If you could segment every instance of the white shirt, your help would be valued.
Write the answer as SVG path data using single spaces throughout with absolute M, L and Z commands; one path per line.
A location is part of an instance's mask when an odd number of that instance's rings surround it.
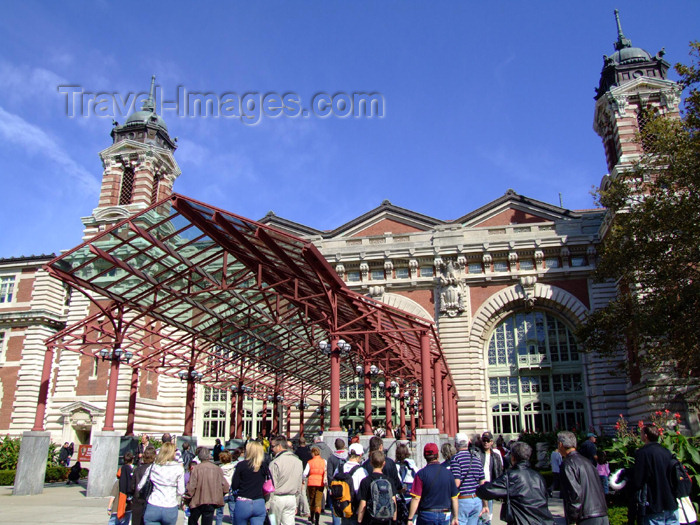
M 140 490 L 145 484 L 150 472 L 150 479 L 153 483 L 154 487 L 152 493 L 148 499 L 148 503 L 156 506 L 168 508 L 178 507 L 179 499 L 185 492 L 184 471 L 181 463 L 173 461 L 164 465 L 159 465 L 154 463 L 150 470 L 148 469 L 140 481 L 137 490 Z

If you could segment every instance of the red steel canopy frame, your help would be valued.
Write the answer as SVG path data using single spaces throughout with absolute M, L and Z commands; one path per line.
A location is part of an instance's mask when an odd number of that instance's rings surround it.
M 173 197 L 129 218 L 48 263 L 48 273 L 86 294 L 100 311 L 47 339 L 47 349 L 61 348 L 97 357 L 103 348 L 132 352 L 130 366 L 176 377 L 182 371 L 202 373 L 201 383 L 220 389 L 244 385 L 254 388 L 253 395 L 283 392 L 287 405 L 319 390 L 337 389 L 335 381 L 352 382 L 356 376 L 355 367 L 371 362 L 383 368 L 387 379 L 396 380 L 416 390 L 419 383 L 430 388 L 431 367 L 440 360 L 448 382 L 452 383 L 433 323 L 349 290 L 313 244 L 276 229 L 174 193 Z M 353 346 L 342 358 L 335 349 L 330 359 L 340 365 L 333 382 L 328 357 L 317 348 L 321 340 L 336 342 L 340 337 Z

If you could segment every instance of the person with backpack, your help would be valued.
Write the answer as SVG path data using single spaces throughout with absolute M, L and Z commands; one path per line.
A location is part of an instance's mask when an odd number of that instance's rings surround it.
M 182 445 L 182 451 L 181 455 L 184 471 L 189 473 L 191 461 L 195 458 L 195 454 L 190 450 L 190 443 L 186 440 Z
M 384 451 L 375 450 L 370 453 L 370 460 L 372 467 L 372 472 L 360 482 L 359 493 L 358 522 L 364 525 L 388 525 L 397 519 L 396 497 L 393 484 L 383 472 L 386 463 Z
M 361 464 L 363 453 L 364 453 L 362 445 L 358 443 L 352 443 L 348 450 L 348 460 L 339 466 L 332 478 L 330 485 L 329 493 L 334 515 L 340 518 L 341 525 L 358 525 L 357 511 L 359 504 L 359 491 L 362 480 L 367 477 L 367 473 Z
M 412 499 L 408 515 L 408 522 L 412 525 L 415 520 L 416 525 L 457 525 L 459 512 L 458 497 L 459 493 L 455 479 L 451 472 L 444 465 L 440 464 L 437 444 L 429 443 L 425 445 L 423 455 L 427 463 L 425 467 L 417 472 L 411 488 Z
M 332 480 L 335 473 L 338 469 L 341 466 L 348 460 L 348 452 L 346 449 L 346 444 L 344 440 L 338 437 L 335 441 L 335 450 L 326 462 L 327 464 L 327 480 Z M 341 518 L 333 513 L 331 512 L 333 525 L 341 525 Z
M 383 471 L 384 475 L 389 479 L 392 484 L 394 494 L 400 494 L 402 490 L 402 484 L 399 478 L 398 470 L 394 461 L 385 454 L 385 465 Z M 369 445 L 369 449 L 370 457 L 372 452 L 378 450 L 384 452 L 383 442 L 381 438 L 374 435 L 370 440 Z M 371 473 L 373 469 L 370 458 L 368 458 L 363 464 L 363 468 L 369 473 Z
M 654 425 L 645 425 L 640 432 L 644 446 L 636 451 L 632 479 L 635 491 L 646 487 L 646 505 L 643 512 L 642 525 L 675 525 L 679 523 L 676 513 L 678 506 L 671 484 L 671 478 L 669 474 L 673 457 L 671 452 L 658 443 L 660 433 L 658 428 Z
M 396 465 L 400 481 L 402 485 L 401 492 L 397 494 L 397 504 L 398 508 L 397 512 L 399 525 L 406 525 L 408 518 L 408 512 L 411 499 L 411 488 L 416 474 L 418 470 L 417 466 L 411 457 L 411 453 L 408 445 L 404 443 L 399 443 L 396 448 Z

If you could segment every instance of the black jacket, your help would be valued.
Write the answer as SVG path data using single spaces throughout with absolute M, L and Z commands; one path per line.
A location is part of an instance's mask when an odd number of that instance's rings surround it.
M 607 507 L 601 482 L 598 473 L 589 460 L 574 450 L 563 459 L 560 472 L 561 496 L 564 501 L 564 509 L 568 522 L 579 522 L 585 519 L 596 517 L 607 516 Z
M 645 514 L 653 514 L 665 511 L 676 511 L 677 503 L 673 496 L 668 474 L 672 454 L 659 443 L 652 442 L 645 445 L 635 453 L 635 463 L 632 475 L 635 490 L 645 489 L 647 506 Z
M 493 481 L 502 475 L 504 468 L 503 461 L 502 457 L 498 451 L 491 450 L 490 473 L 490 480 Z M 485 457 L 486 455 L 484 450 L 478 447 L 476 447 L 474 451 L 479 457 L 481 460 L 482 464 L 485 464 Z
M 385 458 L 385 465 L 382 472 L 390 481 L 394 490 L 394 495 L 400 494 L 402 492 L 403 486 L 398 474 L 398 470 L 395 461 L 387 456 Z M 373 468 L 369 459 L 362 464 L 363 468 L 369 473 L 373 472 Z
M 505 501 L 501 507 L 501 519 L 509 524 L 522 525 L 554 525 L 554 519 L 548 508 L 547 493 L 546 485 L 542 476 L 530 468 L 527 462 L 523 461 L 517 464 L 512 468 L 493 481 L 478 486 L 476 492 L 477 497 L 488 500 L 497 499 Z M 506 498 L 510 498 L 512 520 L 506 522 L 507 510 Z

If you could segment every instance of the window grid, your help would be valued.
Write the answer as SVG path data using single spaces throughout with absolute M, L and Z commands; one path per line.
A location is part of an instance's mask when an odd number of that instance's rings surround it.
M 132 199 L 133 195 L 134 177 L 134 173 L 133 169 L 129 167 L 125 169 L 122 178 L 122 183 L 119 202 L 119 205 L 126 205 L 131 204 Z
M 204 415 L 203 422 L 203 437 L 210 438 L 220 438 L 224 437 L 225 431 L 225 416 L 223 410 L 208 410 Z
M 11 303 L 14 296 L 15 276 L 9 276 L 0 278 L 0 303 Z
M 396 268 L 396 278 L 403 279 L 408 278 L 409 276 L 409 269 L 407 268 Z
M 384 270 L 380 269 L 374 269 L 376 270 L 371 270 L 371 279 L 374 280 L 383 280 L 385 279 L 385 275 Z
M 468 273 L 471 274 L 479 274 L 483 273 L 482 263 L 478 262 L 472 262 L 474 263 L 469 263 L 468 268 Z

